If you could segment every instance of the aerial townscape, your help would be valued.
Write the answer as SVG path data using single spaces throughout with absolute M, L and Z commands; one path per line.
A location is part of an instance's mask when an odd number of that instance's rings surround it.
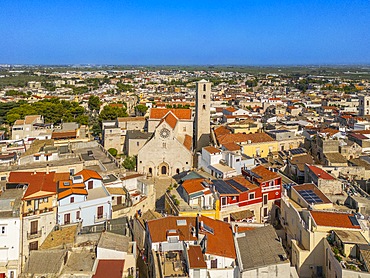
M 0 278 L 370 278 L 370 0 L 291 1 L 147 0 L 53 0 L 0 0 Z
M 1 186 L 0 205 L 0 274 L 6 277 L 370 277 L 370 194 L 370 68 L 343 67 L 271 68 L 199 68 L 135 67 L 125 69 L 112 66 L 100 67 L 51 67 L 2 65 L 0 83 L 1 138 L 0 173 Z

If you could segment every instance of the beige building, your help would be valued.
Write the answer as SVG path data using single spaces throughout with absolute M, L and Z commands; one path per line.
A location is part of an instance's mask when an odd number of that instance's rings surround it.
M 44 124 L 44 118 L 40 115 L 31 115 L 27 116 L 26 115 L 24 120 L 16 120 L 12 128 L 12 140 L 19 140 L 29 138 L 35 138 L 40 136 L 44 139 L 50 139 L 52 135 L 52 125 L 48 125 Z
M 195 141 L 196 147 L 195 145 L 197 151 L 201 151 L 202 147 L 207 147 L 210 143 L 210 101 L 211 87 L 211 83 L 205 80 L 202 80 L 196 83 L 196 102 L 195 125 Z
M 138 172 L 155 176 L 166 175 L 173 175 L 192 168 L 192 126 L 191 109 L 158 109 L 154 108 L 150 112 L 151 117 L 149 119 L 149 132 L 151 132 L 151 128 L 153 128 L 153 122 L 160 122 L 153 131 L 155 131 L 153 135 L 138 152 L 137 165 Z M 163 116 L 159 118 L 162 114 Z
M 313 184 L 305 184 L 292 187 L 289 198 L 285 192 L 282 197 L 280 220 L 285 232 L 285 237 L 283 240 L 287 247 L 292 264 L 297 270 L 299 277 L 323 277 L 325 269 L 325 255 L 324 242 L 326 238 L 332 230 L 356 231 L 360 233 L 366 238 L 368 238 L 368 230 L 364 224 L 358 222 L 354 214 L 333 211 L 334 206 L 326 196 Z

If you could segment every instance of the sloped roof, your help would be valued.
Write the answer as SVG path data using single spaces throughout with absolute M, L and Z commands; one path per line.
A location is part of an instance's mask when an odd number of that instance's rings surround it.
M 251 141 L 251 143 L 255 143 L 270 142 L 275 141 L 274 139 L 265 133 L 259 133 L 249 134 L 237 133 L 235 134 L 228 134 L 222 135 L 217 138 L 219 143 L 221 144 L 234 143 L 246 142 Z
M 57 190 L 57 181 L 61 180 L 65 180 L 69 178 L 69 173 L 58 173 L 52 172 L 48 173 L 44 172 L 11 172 L 8 179 L 9 183 L 21 183 L 28 184 L 27 189 L 23 197 L 25 199 L 35 193 L 40 192 L 45 192 L 45 194 L 56 194 Z
M 85 169 L 75 174 L 75 176 L 83 175 L 81 176 L 83 176 L 83 180 L 86 181 L 92 178 L 102 180 L 102 178 L 97 172 L 92 170 Z
M 233 241 L 232 229 L 229 223 L 209 218 L 205 216 L 199 216 L 199 221 L 201 221 L 209 227 L 213 229 L 214 233 L 212 234 L 201 229 L 199 233 L 207 235 L 207 254 L 211 254 L 236 259 L 236 253 Z M 147 221 L 149 234 L 153 243 L 156 242 L 167 242 L 167 232 L 170 230 L 177 230 L 179 235 L 180 241 L 193 241 L 197 239 L 192 234 L 190 227 L 195 227 L 196 223 L 196 217 L 170 216 L 158 219 Z M 186 225 L 178 225 L 176 220 L 186 220 Z
M 313 173 L 318 177 L 322 179 L 331 180 L 335 180 L 335 178 L 322 169 L 316 166 L 312 165 L 308 165 L 308 167 L 312 173 Z
M 250 170 L 254 173 L 261 177 L 256 179 L 260 182 L 262 182 L 274 179 L 280 177 L 278 174 L 267 169 L 264 166 L 260 165 L 256 167 Z
M 187 193 L 190 194 L 201 191 L 206 188 L 201 184 L 204 179 L 202 178 L 198 178 L 200 179 L 192 179 L 184 181 L 181 186 L 182 186 Z
M 200 246 L 198 245 L 190 245 L 188 251 L 187 249 L 189 261 L 189 268 L 193 268 L 198 269 L 203 268 L 207 268 L 207 265 L 204 259 L 204 254 L 203 254 Z
M 350 219 L 350 217 L 354 217 L 354 214 L 341 213 L 337 212 L 321 211 L 310 211 L 310 213 L 315 222 L 318 226 L 335 227 L 340 228 L 344 228 L 359 229 L 362 227 L 354 225 L 353 225 Z
M 191 150 L 192 144 L 192 137 L 190 135 L 186 134 L 185 135 L 185 136 L 183 144 L 188 150 Z
M 110 260 L 106 259 L 99 259 L 95 274 L 91 277 L 96 278 L 104 278 L 108 277 L 117 278 L 121 278 L 122 276 L 123 271 L 125 262 L 125 260 L 114 259 Z
M 221 153 L 221 150 L 218 149 L 212 146 L 208 146 L 203 148 L 209 153 L 212 154 Z
M 151 108 L 150 110 L 150 114 L 149 118 L 152 119 L 162 119 L 167 113 L 171 111 L 178 119 L 185 120 L 190 120 L 192 114 L 191 109 L 175 109 L 157 108 Z

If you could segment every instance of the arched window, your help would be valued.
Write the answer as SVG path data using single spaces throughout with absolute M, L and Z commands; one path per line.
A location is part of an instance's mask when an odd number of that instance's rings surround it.
M 206 91 L 206 84 L 203 84 L 203 91 Z
M 204 93 L 203 98 L 204 99 L 206 99 L 206 95 Z
M 206 105 L 204 105 L 202 107 L 204 111 L 206 109 Z

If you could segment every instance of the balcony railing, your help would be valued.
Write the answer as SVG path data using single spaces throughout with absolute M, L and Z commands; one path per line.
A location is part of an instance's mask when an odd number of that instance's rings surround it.
M 35 239 L 41 237 L 42 232 L 43 231 L 39 230 L 36 232 L 30 232 L 32 233 L 27 232 L 27 238 L 28 240 Z
M 107 217 L 107 213 L 100 215 L 95 215 L 94 217 L 94 221 L 95 223 L 102 222 L 108 219 Z
M 44 213 L 52 212 L 55 209 L 53 208 L 44 208 L 46 209 L 38 210 L 40 209 L 36 210 L 30 210 L 27 212 L 23 213 L 23 217 L 31 216 L 36 215 L 38 215 Z

